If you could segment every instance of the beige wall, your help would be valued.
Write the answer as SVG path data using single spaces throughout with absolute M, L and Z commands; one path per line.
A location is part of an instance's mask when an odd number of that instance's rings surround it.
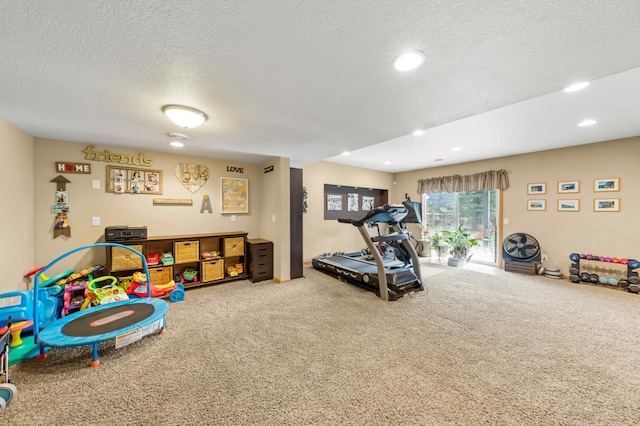
M 303 216 L 303 240 L 304 247 L 303 256 L 304 262 L 310 262 L 312 258 L 322 253 L 342 251 L 347 252 L 359 251 L 366 247 L 365 243 L 355 227 L 332 220 L 324 220 L 324 185 L 326 184 L 385 189 L 389 190 L 389 203 L 401 202 L 404 194 L 394 190 L 392 174 L 368 169 L 351 167 L 323 161 L 303 167 L 303 185 L 307 188 L 308 200 L 308 211 Z
M 3 207 L 0 211 L 0 222 L 2 226 L 2 239 L 3 243 L 0 249 L 0 271 L 2 271 L 2 280 L 0 280 L 0 293 L 26 289 L 29 281 L 23 278 L 24 273 L 34 268 L 35 264 L 33 255 L 34 239 L 34 142 L 33 137 L 7 122 L 0 120 L 0 145 L 2 152 L 0 163 L 0 178 L 5 183 L 2 191 L 3 197 Z
M 640 249 L 636 238 L 640 204 L 640 137 L 631 138 L 560 149 L 403 173 L 396 175 L 396 190 L 418 198 L 417 183 L 418 179 L 459 174 L 463 175 L 495 169 L 509 169 L 510 188 L 503 192 L 503 214 L 509 223 L 503 225 L 503 236 L 518 232 L 530 233 L 539 241 L 543 251 L 549 255 L 547 266 L 560 268 L 564 274 L 568 273 L 570 253 L 574 252 L 595 254 L 613 257 L 640 258 Z M 621 209 L 619 213 L 593 211 L 593 198 L 621 198 Z M 593 192 L 593 179 L 621 177 L 621 190 L 617 192 Z M 580 180 L 580 190 L 579 194 L 557 194 L 557 181 Z M 580 199 L 580 212 L 557 212 L 557 199 Z M 546 182 L 547 194 L 539 196 L 527 196 L 527 183 Z M 538 198 L 546 200 L 546 211 L 526 211 L 527 199 Z
M 262 181 L 262 167 L 201 158 L 145 152 L 144 156 L 152 159 L 153 163 L 149 168 L 163 170 L 163 195 L 127 194 L 105 193 L 106 166 L 117 164 L 85 160 L 83 149 L 90 144 L 35 138 L 35 172 L 30 176 L 35 176 L 35 264 L 46 264 L 61 255 L 78 247 L 97 242 L 104 236 L 104 227 L 116 225 L 147 226 L 149 236 L 232 231 L 247 231 L 249 238 L 267 238 L 261 231 L 261 207 L 264 188 Z M 55 161 L 90 163 L 92 171 L 91 175 L 79 174 L 63 174 L 71 183 L 67 185 L 70 206 L 69 223 L 71 230 L 71 239 L 63 236 L 53 239 L 54 216 L 51 212 L 56 186 L 49 181 L 58 175 L 54 167 Z M 249 214 L 236 214 L 236 222 L 232 222 L 230 214 L 222 215 L 220 207 L 220 177 L 249 178 Z M 181 162 L 192 162 L 209 166 L 210 177 L 204 186 L 193 194 L 174 177 L 173 166 Z M 104 262 L 104 250 L 93 249 L 74 254 L 55 266 L 51 273 L 60 272 L 68 268 L 81 269 L 94 264 Z M 153 198 L 187 198 L 193 200 L 193 205 L 152 205 Z M 111 152 L 137 156 L 138 152 L 130 149 L 97 145 L 93 151 L 103 151 L 108 148 Z M 213 213 L 200 213 L 204 194 L 210 196 Z M 243 168 L 245 173 L 227 172 L 227 166 Z M 91 219 L 95 216 L 100 217 L 101 226 L 92 226 Z M 100 180 L 100 189 L 92 189 L 92 180 Z
M 274 256 L 274 279 L 280 282 L 290 281 L 291 277 L 290 270 L 290 195 L 290 164 L 288 158 L 279 158 L 271 162 L 264 164 L 260 175 L 262 182 L 260 227 L 262 231 L 262 237 L 273 242 Z M 262 173 L 263 167 L 273 166 L 274 170 L 268 173 Z

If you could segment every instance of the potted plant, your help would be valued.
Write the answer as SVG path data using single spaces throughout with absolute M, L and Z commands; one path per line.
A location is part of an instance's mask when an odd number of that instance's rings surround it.
M 451 256 L 448 261 L 448 265 L 453 266 L 463 266 L 471 256 L 469 254 L 472 247 L 479 245 L 476 239 L 471 237 L 467 230 L 461 225 L 453 231 L 443 230 L 444 239 L 449 246 Z
M 438 251 L 439 258 L 441 258 L 443 252 L 447 252 L 448 244 L 442 231 L 434 230 L 430 234 L 429 240 L 430 246 Z

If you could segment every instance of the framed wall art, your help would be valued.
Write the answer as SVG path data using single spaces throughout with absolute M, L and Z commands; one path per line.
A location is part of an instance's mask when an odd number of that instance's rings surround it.
M 117 193 L 146 194 L 162 194 L 162 170 L 157 170 L 141 169 L 118 166 L 106 166 L 106 192 Z
M 236 178 L 229 178 L 221 177 L 221 213 L 225 214 L 244 213 L 249 213 L 248 183 L 248 179 Z
M 578 193 L 580 189 L 580 183 L 577 179 L 576 181 L 559 181 L 558 184 L 557 191 L 559 194 L 564 193 Z
M 531 200 L 527 200 L 527 210 L 532 211 L 542 211 L 546 210 L 546 200 L 542 199 L 529 199 Z
M 610 199 L 594 199 L 594 212 L 620 212 L 620 198 L 612 198 Z
M 605 179 L 594 179 L 594 192 L 614 192 L 620 190 L 620 178 L 609 178 Z
M 559 211 L 576 212 L 580 210 L 580 200 L 578 199 L 561 199 L 557 201 L 557 210 Z
M 546 183 L 532 183 L 527 185 L 527 194 L 530 195 L 541 195 L 546 194 Z

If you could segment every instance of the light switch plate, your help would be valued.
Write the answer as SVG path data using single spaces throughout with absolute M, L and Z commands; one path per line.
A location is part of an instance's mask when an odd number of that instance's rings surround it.
M 93 180 L 92 181 L 92 189 L 100 189 L 100 180 L 95 179 Z
M 100 226 L 100 217 L 92 217 L 92 226 Z

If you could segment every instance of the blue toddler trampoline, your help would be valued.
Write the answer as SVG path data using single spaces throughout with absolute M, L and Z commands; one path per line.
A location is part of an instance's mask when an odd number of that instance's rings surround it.
M 148 297 L 139 299 L 133 299 L 107 304 L 76 312 L 56 321 L 39 332 L 34 327 L 34 339 L 40 348 L 40 358 L 45 357 L 45 347 L 70 347 L 88 345 L 93 345 L 93 359 L 90 365 L 96 368 L 100 363 L 98 356 L 98 343 L 113 339 L 120 342 L 134 341 L 145 335 L 158 330 L 162 333 L 165 328 L 165 316 L 168 311 L 168 304 L 164 300 Z M 61 256 L 43 268 L 36 277 L 36 282 L 34 286 L 35 296 L 34 300 L 38 300 L 37 294 L 42 274 L 52 266 L 62 259 L 76 252 L 90 248 L 107 246 L 118 247 L 129 250 L 141 257 L 145 274 L 149 278 L 148 267 L 144 255 L 128 246 L 115 243 L 98 243 L 75 249 Z M 147 279 L 147 294 L 151 294 L 149 279 Z M 37 317 L 33 323 L 37 323 Z

